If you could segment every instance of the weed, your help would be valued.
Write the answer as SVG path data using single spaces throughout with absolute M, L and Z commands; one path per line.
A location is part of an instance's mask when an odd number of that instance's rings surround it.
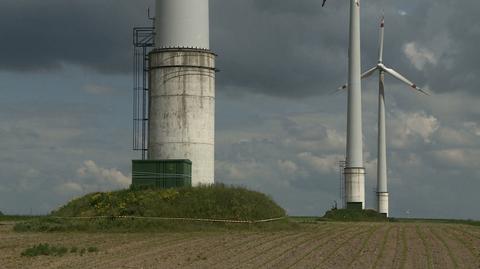
M 65 255 L 68 251 L 69 250 L 65 247 L 61 246 L 52 246 L 48 244 L 37 244 L 39 245 L 35 245 L 32 247 L 28 248 L 21 253 L 21 255 L 26 257 L 45 256 L 61 256 Z
M 93 246 L 89 247 L 88 246 L 87 250 L 89 253 L 96 252 L 98 252 L 98 248 L 96 247 L 91 247 Z
M 87 248 L 83 248 L 79 250 L 79 248 L 75 246 L 71 247 L 70 249 L 64 246 L 51 245 L 47 243 L 43 243 L 45 244 L 40 244 L 32 246 L 33 247 L 28 248 L 21 253 L 21 256 L 27 257 L 46 256 L 63 256 L 68 253 L 74 254 L 78 253 L 82 256 L 87 252 L 91 253 L 98 252 L 98 248 L 93 246 Z

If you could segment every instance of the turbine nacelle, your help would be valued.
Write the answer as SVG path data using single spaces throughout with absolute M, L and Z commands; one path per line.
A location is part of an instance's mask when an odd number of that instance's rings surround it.
M 375 73 L 377 71 L 383 72 L 388 74 L 400 81 L 408 85 L 413 89 L 425 95 L 430 95 L 427 91 L 419 87 L 408 79 L 393 69 L 389 68 L 382 63 L 384 62 L 379 62 L 376 66 L 368 70 L 361 75 L 361 78 L 364 79 L 369 77 Z M 338 88 L 338 90 L 345 90 L 348 88 L 348 84 L 345 84 Z

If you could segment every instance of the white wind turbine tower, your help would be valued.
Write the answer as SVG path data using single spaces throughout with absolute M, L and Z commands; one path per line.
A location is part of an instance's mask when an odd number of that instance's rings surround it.
M 386 67 L 383 63 L 384 32 L 384 18 L 382 17 L 380 28 L 379 55 L 378 64 L 361 75 L 361 79 L 369 77 L 377 71 L 379 72 L 379 93 L 378 116 L 378 153 L 377 176 L 377 192 L 378 212 L 388 216 L 389 212 L 389 195 L 387 187 L 387 172 L 386 149 L 386 137 L 385 114 L 384 77 L 385 73 L 389 74 L 402 82 L 407 84 L 413 89 L 426 95 L 428 95 L 428 93 L 394 70 Z M 346 89 L 348 85 L 344 85 L 339 89 Z
M 363 160 L 362 107 L 361 73 L 360 22 L 360 0 L 350 0 L 350 29 L 349 38 L 350 42 L 349 47 L 349 64 L 348 81 L 350 85 L 348 95 L 347 137 L 347 151 L 346 166 L 344 170 L 345 180 L 345 184 L 346 204 L 347 208 L 365 208 L 365 170 Z
M 346 204 L 347 208 L 356 208 L 365 209 L 365 170 L 363 160 L 362 107 L 361 70 L 361 51 L 360 46 L 361 42 L 360 23 L 360 0 L 350 0 L 350 5 L 349 64 L 348 81 L 350 85 L 348 92 L 347 140 L 347 151 L 346 166 L 344 170 L 345 180 L 345 184 Z
M 362 122 L 361 77 L 361 61 L 360 38 L 360 0 L 350 0 L 350 18 L 349 41 L 348 86 L 347 136 L 346 165 L 344 169 L 345 183 L 345 198 L 346 208 L 352 208 L 365 209 L 365 170 L 363 160 Z M 322 6 L 325 5 L 326 0 L 324 0 Z

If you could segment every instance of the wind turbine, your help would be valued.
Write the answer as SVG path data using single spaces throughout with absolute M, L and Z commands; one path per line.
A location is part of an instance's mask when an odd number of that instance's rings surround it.
M 384 35 L 384 29 L 385 25 L 384 21 L 384 17 L 382 17 L 380 27 L 379 50 L 379 57 L 377 65 L 361 75 L 362 79 L 369 77 L 377 71 L 379 72 L 379 87 L 378 120 L 378 153 L 377 176 L 377 192 L 378 212 L 388 216 L 389 212 L 389 195 L 387 187 L 387 172 L 386 149 L 386 137 L 385 114 L 385 105 L 384 82 L 385 73 L 390 75 L 408 85 L 413 89 L 426 95 L 430 95 L 428 93 L 396 71 L 387 67 L 383 63 Z M 344 85 L 338 89 L 346 89 L 348 85 Z
M 345 200 L 346 208 L 365 209 L 365 170 L 363 160 L 362 122 L 361 77 L 361 60 L 360 37 L 360 0 L 350 0 L 350 18 L 349 41 L 348 86 L 347 136 L 346 163 L 344 170 L 345 186 Z M 326 0 L 322 3 L 325 5 Z

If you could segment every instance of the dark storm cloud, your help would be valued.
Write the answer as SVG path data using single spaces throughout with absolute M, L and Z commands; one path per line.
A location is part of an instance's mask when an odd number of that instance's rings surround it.
M 480 70 L 479 64 L 480 60 L 480 53 L 478 53 L 478 43 L 480 39 L 480 23 L 477 16 L 478 10 L 480 10 L 480 2 L 476 1 L 441 1 L 441 3 L 435 3 L 428 11 L 426 18 L 429 22 L 422 34 L 422 40 L 433 48 L 441 50 L 439 54 L 440 59 L 437 68 L 433 67 L 429 68 L 426 75 L 432 80 L 432 87 L 437 88 L 441 91 L 467 90 L 473 93 L 478 93 L 477 86 L 480 82 L 479 74 Z M 444 40 L 440 39 L 438 43 L 433 43 L 439 40 L 430 34 L 433 33 L 444 34 Z
M 245 90 L 275 96 L 301 97 L 324 94 L 333 91 L 346 80 L 348 35 L 348 1 L 328 1 L 326 8 L 321 8 L 321 0 L 211 0 L 212 49 L 219 54 L 218 65 L 222 72 L 218 77 L 219 88 L 232 91 Z M 131 31 L 133 26 L 149 24 L 145 19 L 147 6 L 153 6 L 153 0 L 130 1 L 126 0 L 76 1 L 49 0 L 45 1 L 26 0 L 22 1 L 8 0 L 2 2 L 0 12 L 0 32 L 3 41 L 0 46 L 0 69 L 13 71 L 24 70 L 32 71 L 47 70 L 60 67 L 63 63 L 79 65 L 103 72 L 118 73 L 127 73 L 131 71 Z M 383 10 L 387 21 L 385 60 L 387 64 L 397 69 L 420 85 L 428 85 L 437 92 L 458 90 L 476 92 L 475 86 L 480 82 L 477 65 L 480 56 L 476 51 L 476 44 L 480 37 L 479 26 L 475 13 L 480 7 L 480 3 L 473 0 L 454 2 L 448 0 L 421 2 L 410 0 L 402 1 L 370 0 L 362 2 L 362 40 L 364 69 L 374 65 L 377 59 L 378 22 Z M 419 71 L 404 53 L 406 43 L 412 43 L 415 50 L 432 53 L 433 61 L 422 64 Z
M 2 39 L 0 46 L 0 69 L 12 71 L 43 71 L 58 68 L 64 63 L 79 65 L 105 72 L 129 72 L 131 68 L 131 29 L 136 24 L 143 24 L 146 13 L 146 8 L 151 1 L 143 0 L 134 2 L 139 4 L 132 5 L 132 1 L 124 0 L 85 0 L 79 1 L 47 0 L 43 1 L 31 0 L 5 0 L 0 5 L 0 35 Z
M 214 49 L 220 54 L 219 65 L 224 71 L 219 77 L 220 85 L 242 87 L 248 90 L 278 96 L 300 97 L 326 93 L 336 88 L 346 77 L 348 30 L 348 12 L 347 1 L 328 1 L 325 9 L 320 7 L 321 1 L 305 0 L 294 1 L 286 0 L 247 0 L 243 1 L 214 1 Z M 389 1 L 371 0 L 362 2 L 362 62 L 365 69 L 377 63 L 379 17 L 384 13 L 387 21 L 385 52 L 385 62 L 421 85 L 428 85 L 434 92 L 460 91 L 477 92 L 475 87 L 480 81 L 478 77 L 478 65 L 480 54 L 476 53 L 476 44 L 480 37 L 479 24 L 474 13 L 480 9 L 478 1 L 408 1 Z M 419 71 L 405 53 L 405 47 L 409 42 L 421 53 L 432 53 L 431 59 L 422 65 Z
M 345 61 L 347 52 L 341 44 L 346 42 L 346 34 L 347 29 L 341 17 L 337 17 L 339 12 L 328 13 L 320 8 L 319 1 L 247 1 L 213 1 L 213 14 L 212 18 L 213 30 L 213 49 L 220 55 L 218 64 L 222 72 L 219 76 L 219 85 L 233 88 L 238 87 L 244 88 L 250 91 L 261 92 L 276 96 L 299 96 L 314 95 L 334 90 L 343 78 L 346 65 Z

